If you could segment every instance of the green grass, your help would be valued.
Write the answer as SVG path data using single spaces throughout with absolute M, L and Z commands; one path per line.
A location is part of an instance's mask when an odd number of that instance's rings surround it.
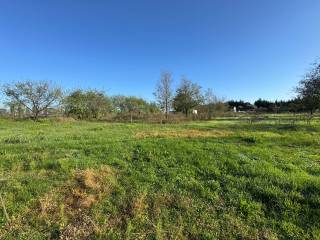
M 243 121 L 226 121 L 194 122 L 177 125 L 130 124 L 116 123 L 45 121 L 40 122 L 0 120 L 0 179 L 0 188 L 11 222 L 6 221 L 4 214 L 0 210 L 0 239 L 53 239 L 71 237 L 77 239 L 132 239 L 320 239 L 320 123 L 306 124 L 301 122 L 294 126 L 287 123 L 279 124 L 269 121 L 250 124 Z

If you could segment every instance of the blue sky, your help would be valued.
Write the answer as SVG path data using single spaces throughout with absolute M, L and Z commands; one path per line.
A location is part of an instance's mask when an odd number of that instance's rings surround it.
M 68 89 L 79 88 L 95 88 L 104 90 L 109 94 L 124 94 L 140 96 L 152 100 L 152 92 L 162 70 L 171 70 L 177 85 L 183 74 L 205 88 L 211 87 L 217 95 L 230 99 L 241 99 L 253 101 L 260 97 L 266 99 L 287 99 L 293 96 L 293 88 L 310 65 L 320 54 L 320 0 L 144 0 L 45 0 L 22 1 L 14 0 L 0 0 L 0 84 L 27 79 L 42 80 L 50 80 L 59 84 Z

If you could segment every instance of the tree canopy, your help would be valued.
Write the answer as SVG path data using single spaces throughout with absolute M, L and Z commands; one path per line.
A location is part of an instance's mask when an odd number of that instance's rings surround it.
M 201 87 L 196 83 L 194 83 L 187 79 L 183 78 L 180 85 L 176 91 L 176 94 L 173 100 L 173 106 L 175 110 L 179 112 L 183 112 L 187 117 L 190 112 L 190 110 L 204 102 L 203 101 L 203 97 L 201 93 Z
M 23 82 L 19 82 L 14 84 L 5 85 L 3 91 L 9 100 L 9 104 L 12 103 L 11 106 L 15 105 L 24 106 L 31 114 L 34 119 L 38 119 L 39 115 L 45 112 L 50 107 L 59 104 L 62 96 L 62 92 L 60 88 L 53 86 L 47 81 L 28 81 Z
M 98 118 L 104 115 L 111 110 L 111 103 L 108 97 L 102 92 L 95 90 L 84 91 L 82 90 L 75 90 L 66 97 L 64 101 L 64 105 L 66 114 L 70 116 L 74 116 L 80 119 L 91 118 Z
M 314 63 L 313 67 L 299 83 L 299 85 L 296 90 L 303 103 L 306 110 L 310 111 L 311 114 L 316 110 L 320 108 L 320 63 Z

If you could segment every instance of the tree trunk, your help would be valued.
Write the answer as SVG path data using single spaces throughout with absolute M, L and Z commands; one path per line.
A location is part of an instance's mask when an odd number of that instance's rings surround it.
M 168 118 L 168 101 L 166 98 L 165 103 L 165 117 L 167 121 Z
M 37 121 L 39 116 L 39 113 L 37 112 L 36 111 L 33 115 L 34 122 L 35 121 Z

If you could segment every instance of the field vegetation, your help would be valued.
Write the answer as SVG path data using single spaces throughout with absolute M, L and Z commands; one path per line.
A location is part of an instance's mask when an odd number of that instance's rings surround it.
M 210 88 L 204 91 L 201 86 L 183 76 L 180 83 L 174 90 L 172 73 L 163 71 L 154 91 L 155 103 L 136 96 L 115 95 L 111 96 L 100 90 L 76 89 L 69 92 L 46 81 L 23 81 L 2 86 L 3 98 L 0 123 L 0 239 L 208 239 L 320 239 L 320 123 L 319 119 L 320 101 L 320 63 L 316 63 L 298 84 L 295 98 L 281 101 L 271 101 L 259 99 L 253 103 L 236 100 L 227 101 L 216 96 Z
M 3 202 L 0 214 L 0 239 L 320 239 L 320 130 L 319 121 L 315 119 L 310 123 L 304 122 L 276 121 L 270 114 L 269 119 L 254 121 L 225 119 L 202 122 L 187 122 L 179 124 L 116 123 L 77 121 L 68 118 L 18 121 L 0 119 L 0 189 Z

